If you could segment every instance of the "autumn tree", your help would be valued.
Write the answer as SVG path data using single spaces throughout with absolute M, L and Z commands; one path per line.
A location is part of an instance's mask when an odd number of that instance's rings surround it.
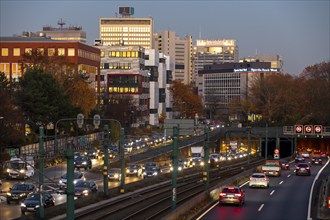
M 45 72 L 41 69 L 33 69 L 28 69 L 22 78 L 19 83 L 20 87 L 16 93 L 16 99 L 18 104 L 21 108 L 24 113 L 26 121 L 29 125 L 33 131 L 37 131 L 38 127 L 42 125 L 45 126 L 52 121 L 54 123 L 61 118 L 65 118 L 69 117 L 73 115 L 74 110 L 70 102 L 69 97 L 65 95 L 51 74 Z
M 197 96 L 194 92 L 192 84 L 186 85 L 182 83 L 182 82 L 178 80 L 174 80 L 171 85 L 169 89 L 173 97 L 173 101 L 172 103 L 174 111 L 178 113 L 178 118 L 194 119 L 195 115 L 195 114 L 202 115 L 203 111 L 203 107 L 201 97 Z
M 74 64 L 67 61 L 65 56 L 59 56 L 57 53 L 52 56 L 47 56 L 43 54 L 41 50 L 35 49 L 30 52 L 23 54 L 22 64 L 24 71 L 37 69 L 36 70 L 42 69 L 45 72 L 50 73 L 57 82 L 59 86 L 67 97 L 69 97 L 72 105 L 77 108 L 81 109 L 82 113 L 87 117 L 90 113 L 96 106 L 96 93 L 93 85 L 88 82 L 89 77 L 81 73 L 74 73 Z

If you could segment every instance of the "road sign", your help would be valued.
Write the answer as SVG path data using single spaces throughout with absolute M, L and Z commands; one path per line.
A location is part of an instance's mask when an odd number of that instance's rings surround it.
M 82 128 L 82 126 L 84 123 L 84 115 L 81 113 L 77 115 L 77 124 L 79 128 Z
M 312 134 L 313 132 L 313 125 L 304 125 L 304 133 L 307 134 Z
M 323 132 L 323 126 L 321 125 L 314 125 L 314 133 L 317 134 L 322 134 Z
M 274 154 L 274 159 L 279 159 L 279 154 Z
M 173 127 L 178 127 L 179 129 L 179 135 L 189 135 L 193 134 L 195 126 L 194 125 L 194 120 L 192 119 L 165 119 L 165 123 L 164 125 L 166 132 L 166 134 L 173 134 Z
M 274 152 L 274 154 L 279 154 L 279 149 L 275 149 Z
M 93 123 L 96 129 L 98 129 L 100 124 L 100 118 L 101 120 L 100 115 L 96 114 L 97 115 L 94 115 L 93 119 Z
M 303 125 L 295 125 L 295 133 L 298 134 L 302 134 L 303 132 Z

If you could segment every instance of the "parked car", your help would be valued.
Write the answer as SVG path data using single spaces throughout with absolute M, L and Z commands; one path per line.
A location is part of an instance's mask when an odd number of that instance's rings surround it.
M 27 198 L 21 203 L 21 212 L 24 216 L 25 212 L 35 212 L 38 210 L 39 206 L 40 194 L 38 193 L 31 193 L 33 194 L 29 194 Z M 47 208 L 55 205 L 55 198 L 49 193 L 43 193 L 43 204 L 45 208 Z
M 79 181 L 82 180 L 86 180 L 86 179 L 83 173 L 82 173 L 78 171 L 76 172 L 74 172 L 73 176 L 74 182 L 73 180 L 73 184 L 75 184 Z M 60 177 L 59 184 L 61 188 L 66 188 L 67 184 L 67 173 L 65 174 Z
M 25 199 L 28 195 L 29 194 L 37 191 L 37 189 L 35 185 L 31 183 L 16 183 L 10 188 L 9 189 L 6 196 L 7 200 L 7 204 L 10 204 L 11 201 L 19 202 Z
M 250 176 L 249 180 L 250 178 L 249 182 L 249 186 L 250 188 L 255 187 L 260 187 L 269 188 L 269 183 L 270 181 L 266 174 L 262 173 L 254 173 Z
M 89 194 L 93 192 L 97 192 L 98 190 L 98 185 L 93 181 L 89 180 L 79 180 L 74 186 L 74 188 L 75 196 L 80 197 L 84 196 L 88 196 Z
M 92 167 L 92 162 L 90 158 L 86 156 L 79 156 L 74 159 L 74 167 L 75 169 L 79 169 L 84 168 L 85 170 L 93 168 Z
M 311 161 L 312 164 L 316 164 L 321 165 L 323 164 L 322 158 L 320 157 L 313 157 Z
M 143 170 L 142 171 L 142 166 L 138 164 L 130 164 L 128 168 L 126 168 L 126 175 L 129 176 L 134 175 L 138 177 L 142 176 Z
M 228 204 L 234 204 L 243 205 L 245 202 L 245 191 L 241 188 L 238 186 L 228 186 L 223 188 L 219 195 L 219 205 Z
M 295 173 L 297 175 L 309 175 L 310 177 L 311 173 L 311 168 L 309 164 L 305 163 L 301 163 L 297 165 L 296 164 Z
M 144 179 L 149 177 L 153 177 L 159 175 L 161 172 L 159 167 L 155 166 L 148 166 L 143 173 L 143 177 Z
M 108 179 L 111 180 L 120 181 L 121 179 L 121 169 L 119 168 L 111 168 L 108 172 Z

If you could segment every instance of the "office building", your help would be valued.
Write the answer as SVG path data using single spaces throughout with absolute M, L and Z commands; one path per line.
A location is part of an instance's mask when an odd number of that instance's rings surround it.
M 186 84 L 191 83 L 193 74 L 192 73 L 193 70 L 192 65 L 192 36 L 186 36 L 182 39 L 176 35 L 176 32 L 172 31 L 157 31 L 154 35 L 154 41 L 155 49 L 164 54 L 168 55 L 174 59 L 174 65 L 173 80 L 179 80 Z

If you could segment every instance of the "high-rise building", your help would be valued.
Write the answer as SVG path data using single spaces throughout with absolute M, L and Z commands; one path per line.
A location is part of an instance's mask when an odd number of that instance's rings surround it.
M 140 46 L 146 49 L 150 49 L 153 48 L 153 18 L 134 18 L 129 16 L 134 15 L 134 10 L 129 13 L 123 12 L 120 7 L 119 13 L 123 16 L 119 18 L 100 18 L 100 30 L 99 37 L 101 41 L 103 46 L 110 45 L 138 46 Z M 128 8 L 127 6 L 123 8 Z
M 194 72 L 193 81 L 196 82 L 199 70 L 202 70 L 204 65 L 219 64 L 221 63 L 238 62 L 238 50 L 237 41 L 232 39 L 223 39 L 221 40 L 196 40 L 196 44 L 193 48 L 193 62 Z
M 157 31 L 154 35 L 154 43 L 155 49 L 164 54 L 172 57 L 172 60 L 174 57 L 174 66 L 175 68 L 173 74 L 173 80 L 180 80 L 185 84 L 189 84 L 192 80 L 192 36 L 186 36 L 182 39 L 176 35 L 176 32 L 172 31 Z
M 267 54 L 269 55 L 262 54 L 258 54 L 254 57 L 247 57 L 240 59 L 239 63 L 240 62 L 271 62 L 271 68 L 275 68 L 279 69 L 282 73 L 284 72 L 283 65 L 283 59 L 279 55 L 273 54 Z

